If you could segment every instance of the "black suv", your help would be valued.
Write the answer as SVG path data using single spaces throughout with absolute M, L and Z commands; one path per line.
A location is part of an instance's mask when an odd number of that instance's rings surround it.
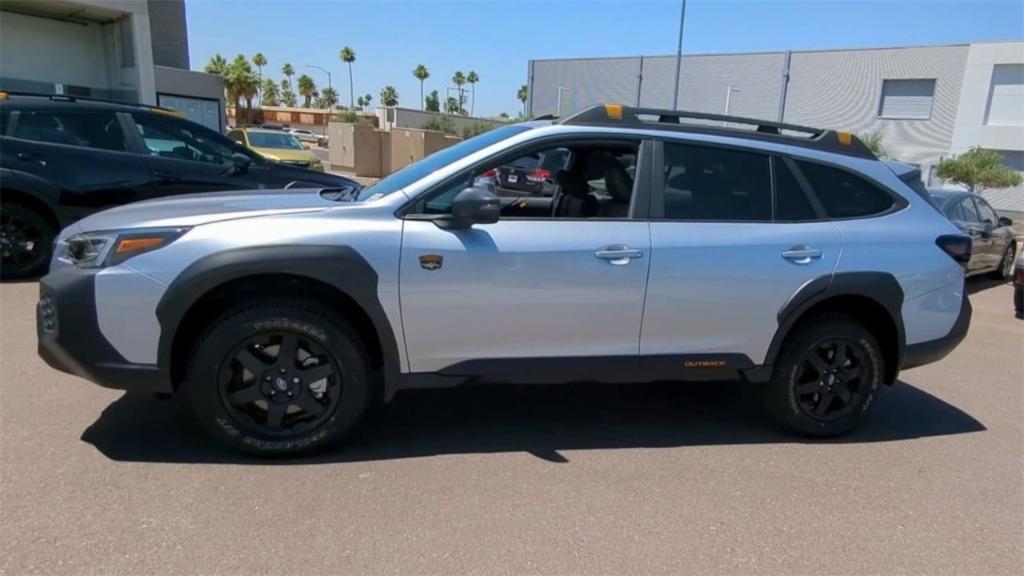
M 217 191 L 271 188 L 354 187 L 357 182 L 344 178 L 271 162 L 214 131 L 183 118 L 174 111 L 156 107 L 116 103 L 61 96 L 0 93 L 0 249 L 3 255 L 0 270 L 5 278 L 33 276 L 45 271 L 51 256 L 53 240 L 60 229 L 92 213 L 129 202 L 169 195 Z

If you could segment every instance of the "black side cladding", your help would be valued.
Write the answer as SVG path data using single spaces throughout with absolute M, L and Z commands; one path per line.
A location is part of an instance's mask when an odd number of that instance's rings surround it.
M 338 289 L 354 301 L 369 317 L 377 334 L 383 360 L 384 393 L 386 399 L 397 389 L 400 369 L 398 350 L 395 336 L 378 297 L 378 277 L 372 266 L 354 249 L 348 246 L 301 246 L 280 245 L 243 248 L 221 252 L 199 259 L 188 267 L 171 283 L 157 307 L 157 317 L 162 328 L 157 361 L 167 371 L 171 369 L 173 345 L 178 328 L 192 306 L 208 293 L 228 282 L 249 276 L 281 274 L 316 280 Z

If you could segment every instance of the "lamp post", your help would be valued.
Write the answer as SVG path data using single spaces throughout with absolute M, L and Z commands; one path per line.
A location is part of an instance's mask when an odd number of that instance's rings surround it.
M 328 78 L 328 86 L 329 90 L 333 93 L 332 77 L 330 72 L 324 68 L 316 65 L 306 65 L 307 68 L 314 68 L 319 70 L 326 74 Z M 327 116 L 323 125 L 323 136 L 327 136 L 327 126 L 329 122 L 330 118 L 330 112 L 334 104 L 330 104 L 328 107 L 328 112 Z
M 724 115 L 728 116 L 730 112 L 731 96 L 732 92 L 740 92 L 740 90 L 732 87 L 728 85 L 725 105 L 725 110 Z M 723 120 L 723 126 L 727 126 L 727 120 Z
M 556 113 L 556 117 L 561 117 L 562 113 L 562 91 L 564 90 L 568 92 L 570 88 L 566 88 L 562 86 L 558 86 L 557 102 L 556 107 L 557 108 Z
M 678 98 L 680 85 L 681 65 L 682 47 L 684 26 L 686 6 L 686 0 L 682 0 L 679 29 L 676 62 L 675 87 L 673 95 L 673 110 L 678 110 Z

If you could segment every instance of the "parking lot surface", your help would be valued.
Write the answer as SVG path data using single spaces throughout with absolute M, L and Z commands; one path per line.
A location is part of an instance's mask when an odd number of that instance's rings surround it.
M 35 283 L 0 284 L 0 573 L 53 573 L 438 574 L 442 573 L 743 574 L 1019 574 L 1024 560 L 1024 322 L 1012 319 L 1011 287 L 973 280 L 974 319 L 967 340 L 943 362 L 902 373 L 900 384 L 883 392 L 874 419 L 850 437 L 834 441 L 807 441 L 778 432 L 763 418 L 749 388 L 739 383 L 453 389 L 399 394 L 394 404 L 339 450 L 312 459 L 268 462 L 234 456 L 206 439 L 179 402 L 108 390 L 49 369 L 35 354 Z

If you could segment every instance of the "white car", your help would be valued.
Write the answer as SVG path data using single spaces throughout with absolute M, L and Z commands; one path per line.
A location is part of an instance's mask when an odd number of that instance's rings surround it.
M 301 141 L 305 143 L 318 143 L 322 137 L 307 129 L 289 129 L 288 132 L 297 137 Z

